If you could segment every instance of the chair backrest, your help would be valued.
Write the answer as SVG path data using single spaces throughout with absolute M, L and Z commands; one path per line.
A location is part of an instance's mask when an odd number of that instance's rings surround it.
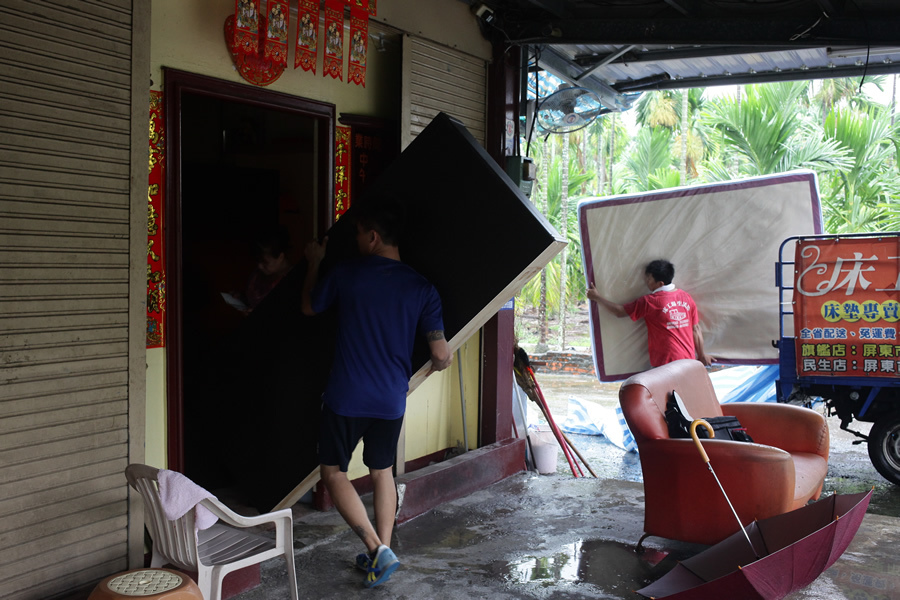
M 131 464 L 126 468 L 125 473 L 128 483 L 141 494 L 144 501 L 145 515 L 145 522 L 149 528 L 154 547 L 154 556 L 161 556 L 174 566 L 185 570 L 198 571 L 197 540 L 194 524 L 194 511 L 190 510 L 178 520 L 169 521 L 164 514 L 158 489 L 158 469 L 143 464 Z
M 707 372 L 703 364 L 696 360 L 683 359 L 632 376 L 623 383 L 619 391 L 619 398 L 622 411 L 630 430 L 639 446 L 644 440 L 669 438 L 668 429 L 665 420 L 666 403 L 672 391 L 676 390 L 693 418 L 722 416 L 722 410 Z

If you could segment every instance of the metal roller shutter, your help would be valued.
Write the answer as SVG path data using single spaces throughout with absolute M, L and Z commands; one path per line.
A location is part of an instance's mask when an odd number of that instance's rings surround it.
M 137 194 L 141 174 L 146 195 L 148 91 L 138 100 L 133 75 L 134 45 L 132 0 L 0 0 L 0 327 L 0 597 L 11 600 L 55 597 L 128 567 L 129 502 L 123 472 L 133 449 L 134 403 L 143 411 L 143 347 L 140 317 L 146 286 L 141 284 L 140 244 L 146 244 L 146 201 Z M 134 169 L 136 159 L 135 131 L 143 134 L 143 172 Z M 144 122 L 134 123 L 136 106 L 143 106 Z M 141 82 L 147 90 L 147 67 L 143 65 Z M 143 241 L 138 237 L 141 216 L 144 220 Z M 150 9 L 134 8 L 141 15 Z
M 483 146 L 485 142 L 486 118 L 487 65 L 484 60 L 408 34 L 405 38 L 403 53 L 404 57 L 402 107 L 402 121 L 405 129 L 402 133 L 402 144 L 405 148 L 431 121 L 441 111 L 461 121 L 477 141 Z

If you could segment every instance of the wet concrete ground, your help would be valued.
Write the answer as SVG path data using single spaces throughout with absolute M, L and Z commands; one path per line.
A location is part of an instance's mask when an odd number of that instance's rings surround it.
M 295 506 L 295 553 L 301 598 L 496 599 L 522 599 L 641 598 L 632 591 L 660 577 L 677 563 L 706 547 L 649 537 L 641 554 L 633 549 L 643 530 L 643 495 L 638 457 L 597 438 L 570 436 L 600 478 L 574 479 L 561 456 L 556 474 L 544 475 L 523 472 L 469 496 L 445 504 L 397 528 L 393 546 L 403 565 L 385 585 L 369 590 L 362 588 L 363 576 L 352 564 L 362 545 L 334 511 L 322 513 Z M 900 536 L 900 489 L 881 478 L 869 462 L 865 444 L 855 445 L 853 435 L 838 430 L 838 421 L 831 417 L 832 448 L 826 492 L 848 493 L 876 488 L 869 510 L 848 551 L 808 588 L 787 597 L 791 600 L 832 599 L 900 599 L 900 563 L 895 559 Z M 569 396 L 615 407 L 618 384 L 601 384 L 592 377 L 538 374 L 538 380 L 558 423 L 564 421 Z M 274 559 L 263 566 L 263 586 L 236 597 L 240 600 L 289 599 L 283 562 Z

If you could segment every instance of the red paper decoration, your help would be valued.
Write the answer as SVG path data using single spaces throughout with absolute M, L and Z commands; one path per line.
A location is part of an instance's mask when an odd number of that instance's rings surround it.
M 230 47 L 240 53 L 251 55 L 257 55 L 259 48 L 258 42 L 259 34 L 259 0 L 235 0 L 235 10 L 232 40 Z
M 265 35 L 265 47 L 264 58 L 269 60 L 278 65 L 286 66 L 287 62 L 288 38 L 290 10 L 288 0 L 268 0 L 268 8 Z
M 316 61 L 320 12 L 320 5 L 319 0 L 298 0 L 298 12 L 297 35 L 295 50 L 294 68 L 301 67 L 306 71 L 316 72 Z
M 339 0 L 325 0 L 325 48 L 323 66 L 323 76 L 331 75 L 334 79 L 342 79 L 343 43 L 344 17 L 344 4 Z
M 355 0 L 362 3 L 363 7 L 351 6 L 350 46 L 348 76 L 348 83 L 352 82 L 365 87 L 366 61 L 367 57 L 368 37 L 367 31 L 368 27 L 368 0 Z
M 149 129 L 149 162 L 147 252 L 147 319 L 146 348 L 164 347 L 165 337 L 164 325 L 165 321 L 166 288 L 163 237 L 164 232 L 163 209 L 164 205 L 165 157 L 165 140 L 162 92 L 150 91 Z
M 350 176 L 351 154 L 351 126 L 336 126 L 335 150 L 334 211 L 334 219 L 335 223 L 350 207 Z
M 255 85 L 262 86 L 269 85 L 280 77 L 285 68 L 285 64 L 278 63 L 259 54 L 245 54 L 234 46 L 234 35 L 235 19 L 233 15 L 229 15 L 225 22 L 225 38 L 231 52 L 233 61 L 237 68 L 240 75 L 247 81 Z

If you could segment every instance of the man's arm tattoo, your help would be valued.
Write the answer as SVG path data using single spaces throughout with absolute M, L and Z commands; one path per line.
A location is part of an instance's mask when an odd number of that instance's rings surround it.
M 426 335 L 428 342 L 444 339 L 444 330 L 435 330 L 427 333 Z

